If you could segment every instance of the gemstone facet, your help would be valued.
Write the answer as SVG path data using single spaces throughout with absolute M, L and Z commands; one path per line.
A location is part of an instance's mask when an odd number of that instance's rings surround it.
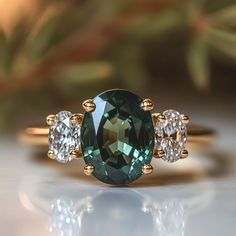
M 59 163 L 60 162 L 65 163 L 72 160 L 70 153 L 75 150 L 78 150 L 80 146 L 80 126 L 77 124 L 73 125 L 70 120 L 72 113 L 67 111 L 61 111 L 56 115 L 54 124 L 50 127 L 49 134 L 49 148 L 53 153 Z
M 140 107 L 142 100 L 140 97 L 128 91 L 122 90 L 110 90 L 101 94 L 94 99 L 93 102 L 96 106 L 95 111 L 85 113 L 81 129 L 81 145 L 86 164 L 92 164 L 95 168 L 92 174 L 97 178 L 103 182 L 111 184 L 124 184 L 129 183 L 139 178 L 142 174 L 142 168 L 145 164 L 149 164 L 152 158 L 154 143 L 154 128 L 150 111 L 145 111 Z
M 155 129 L 156 138 L 155 143 L 155 147 L 156 149 L 164 151 L 165 153 L 163 160 L 170 162 L 174 162 L 180 159 L 181 155 L 181 152 L 185 147 L 187 139 L 187 132 L 186 125 L 182 122 L 181 117 L 181 116 L 178 111 L 172 110 L 168 110 L 163 113 L 163 114 L 165 118 L 165 122 L 157 122 Z

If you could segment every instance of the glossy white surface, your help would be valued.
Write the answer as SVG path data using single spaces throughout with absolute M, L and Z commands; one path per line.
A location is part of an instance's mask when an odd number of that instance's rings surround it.
M 0 236 L 47 236 L 51 235 L 60 236 L 69 236 L 80 235 L 84 236 L 103 235 L 124 236 L 128 235 L 169 236 L 202 236 L 206 235 L 223 236 L 236 236 L 236 169 L 235 140 L 236 128 L 232 115 L 228 122 L 222 124 L 219 117 L 210 118 L 204 121 L 217 127 L 220 135 L 216 145 L 212 147 L 205 147 L 205 153 L 192 152 L 189 158 L 174 164 L 163 163 L 162 161 L 154 160 L 155 170 L 154 174 L 144 177 L 129 187 L 113 187 L 103 184 L 91 177 L 83 176 L 82 171 L 82 160 L 75 161 L 67 165 L 60 164 L 47 159 L 45 154 L 38 152 L 22 144 L 12 141 L 1 141 L 0 148 L 1 152 L 0 163 Z

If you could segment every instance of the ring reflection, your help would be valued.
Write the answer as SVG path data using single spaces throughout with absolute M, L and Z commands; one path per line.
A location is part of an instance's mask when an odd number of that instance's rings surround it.
M 176 199 L 169 199 L 158 203 L 136 191 L 125 189 L 109 189 L 103 191 L 92 198 L 88 197 L 77 201 L 62 197 L 53 201 L 51 205 L 50 231 L 54 233 L 58 236 L 65 236 L 81 235 L 85 236 L 102 235 L 111 235 L 115 236 L 128 235 L 133 235 L 137 236 L 142 235 L 154 235 L 177 236 L 184 235 L 184 231 L 185 209 L 181 202 Z

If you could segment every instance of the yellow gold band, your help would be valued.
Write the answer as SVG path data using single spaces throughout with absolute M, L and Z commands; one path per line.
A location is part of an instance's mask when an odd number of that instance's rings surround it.
M 20 139 L 24 142 L 28 144 L 36 145 L 40 145 L 45 146 L 43 145 L 48 145 L 48 139 L 49 127 L 41 126 L 37 126 L 35 127 L 31 127 L 27 128 L 20 133 Z M 199 145 L 200 144 L 206 144 L 210 143 L 214 140 L 215 134 L 215 132 L 211 129 L 206 128 L 199 126 L 190 125 L 187 132 L 188 138 L 188 143 Z

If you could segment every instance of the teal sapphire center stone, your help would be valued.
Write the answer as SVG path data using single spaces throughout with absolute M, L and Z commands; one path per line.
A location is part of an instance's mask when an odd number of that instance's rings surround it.
M 92 164 L 95 168 L 93 175 L 103 182 L 111 184 L 124 184 L 129 183 L 139 178 L 142 174 L 142 167 L 151 162 L 154 144 L 154 128 L 150 111 L 145 111 L 140 108 L 142 98 L 128 91 L 122 90 L 109 90 L 97 96 L 93 101 L 97 108 L 92 112 L 85 113 L 81 130 L 81 144 L 86 164 Z

